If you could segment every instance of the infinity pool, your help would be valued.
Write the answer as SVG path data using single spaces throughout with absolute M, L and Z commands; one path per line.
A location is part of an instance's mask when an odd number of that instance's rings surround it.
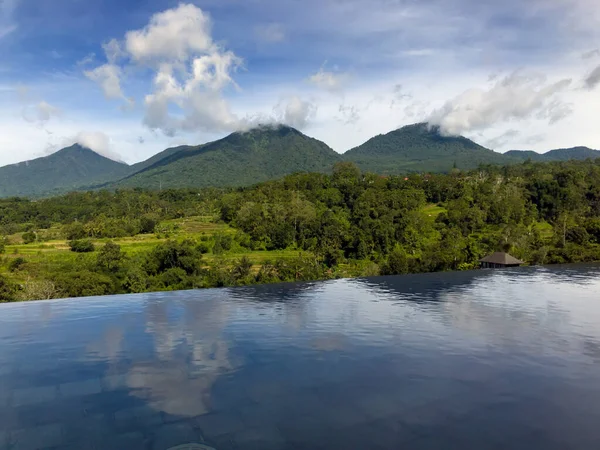
M 0 449 L 136 449 L 163 450 L 193 441 L 221 450 L 318 449 L 600 449 L 600 266 L 565 266 L 391 277 L 313 283 L 77 299 L 0 305 Z

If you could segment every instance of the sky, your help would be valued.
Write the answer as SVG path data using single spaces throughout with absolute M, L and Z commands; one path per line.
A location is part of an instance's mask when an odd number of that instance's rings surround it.
M 425 121 L 437 125 L 448 135 L 464 135 L 493 150 L 528 149 L 538 151 L 582 145 L 600 149 L 600 11 L 595 0 L 313 0 L 202 0 L 182 2 L 166 0 L 0 0 L 0 166 L 46 155 L 77 142 L 109 157 L 129 163 L 141 161 L 171 146 L 203 143 L 262 124 L 285 123 L 325 142 L 340 153 L 359 145 L 369 138 L 412 123 Z

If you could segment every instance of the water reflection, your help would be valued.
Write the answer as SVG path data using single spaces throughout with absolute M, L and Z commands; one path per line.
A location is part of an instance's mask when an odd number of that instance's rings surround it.
M 0 309 L 0 448 L 132 448 L 161 449 L 191 441 L 203 441 L 220 449 L 262 449 L 335 448 L 518 448 L 596 448 L 600 440 L 600 341 L 600 266 L 568 266 L 390 277 L 297 284 L 2 305 Z

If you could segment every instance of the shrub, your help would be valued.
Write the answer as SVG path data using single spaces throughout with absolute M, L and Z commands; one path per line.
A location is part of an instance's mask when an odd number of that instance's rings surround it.
M 192 241 L 187 240 L 182 242 L 168 241 L 157 245 L 147 256 L 145 267 L 149 274 L 158 274 L 173 268 L 178 268 L 182 269 L 188 274 L 197 274 L 200 270 L 200 261 L 202 257 L 201 253 L 195 248 Z
M 252 262 L 247 256 L 243 256 L 240 260 L 235 263 L 232 269 L 232 278 L 237 282 L 250 282 L 249 278 L 251 274 Z
M 95 246 L 91 240 L 83 239 L 73 240 L 69 242 L 70 250 L 77 253 L 86 253 L 95 251 Z
M 97 256 L 97 264 L 100 269 L 111 272 L 117 272 L 121 266 L 122 261 L 124 256 L 121 251 L 121 247 L 119 245 L 109 241 L 101 248 Z
M 151 217 L 147 216 L 142 216 L 140 220 L 140 233 L 145 234 L 147 234 L 154 233 L 156 228 L 158 224 L 157 220 Z
M 69 297 L 94 296 L 106 295 L 114 292 L 113 281 L 106 275 L 86 270 L 77 272 L 67 272 L 55 275 L 54 282 L 57 288 Z
M 395 248 L 389 255 L 387 263 L 383 265 L 381 272 L 382 272 L 382 275 L 389 275 L 404 274 L 408 273 L 408 258 L 405 251 L 400 248 Z
M 87 235 L 86 231 L 83 225 L 78 222 L 74 222 L 74 223 L 67 225 L 63 228 L 64 233 L 67 240 L 76 240 L 85 238 Z
M 26 260 L 22 257 L 19 257 L 12 259 L 8 267 L 11 272 L 14 272 L 21 269 L 22 267 L 26 262 Z
M 32 231 L 28 231 L 22 235 L 23 242 L 26 244 L 29 244 L 35 242 L 37 239 L 36 233 Z
M 137 267 L 131 267 L 128 271 L 122 283 L 122 286 L 126 292 L 133 293 L 139 293 L 147 291 L 149 284 L 148 275 L 141 268 Z
M 209 253 L 210 249 L 208 245 L 206 243 L 202 242 L 196 246 L 197 250 L 202 254 L 206 254 Z
M 216 246 L 220 247 L 223 251 L 227 251 L 231 249 L 233 242 L 233 238 L 230 234 L 226 234 L 220 233 L 215 236 L 215 246 Z M 213 253 L 215 253 L 214 251 L 213 249 Z
M 17 290 L 15 285 L 0 274 L 0 302 L 9 302 L 15 300 L 15 295 Z

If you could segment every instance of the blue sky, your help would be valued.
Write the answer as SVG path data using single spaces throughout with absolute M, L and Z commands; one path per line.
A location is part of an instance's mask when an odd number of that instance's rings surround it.
M 600 130 L 595 119 L 600 113 L 600 11 L 595 0 L 369 0 L 207 0 L 192 1 L 82 0 L 0 0 L 0 165 L 44 155 L 77 141 L 109 156 L 129 162 L 139 161 L 171 145 L 202 143 L 262 123 L 284 122 L 324 141 L 340 152 L 360 144 L 370 137 L 416 121 L 438 123 L 449 134 L 463 134 L 499 151 L 517 148 L 538 150 L 577 145 L 600 148 Z

